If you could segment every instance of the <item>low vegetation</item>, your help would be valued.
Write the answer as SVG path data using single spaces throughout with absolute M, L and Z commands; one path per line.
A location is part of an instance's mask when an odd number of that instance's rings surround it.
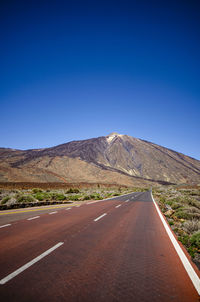
M 168 187 L 153 188 L 153 194 L 160 207 L 173 231 L 174 231 L 178 239 L 186 248 L 196 264 L 200 269 L 200 187 L 187 188 L 176 186 L 172 186 Z
M 0 209 L 5 209 L 21 207 L 34 206 L 49 204 L 60 203 L 78 202 L 82 202 L 90 200 L 101 200 L 106 198 L 118 196 L 135 191 L 139 191 L 139 188 L 127 188 L 121 187 L 101 188 L 98 186 L 95 188 L 81 188 L 57 189 L 45 189 L 37 188 L 29 189 L 27 188 L 19 190 L 14 189 L 0 189 Z

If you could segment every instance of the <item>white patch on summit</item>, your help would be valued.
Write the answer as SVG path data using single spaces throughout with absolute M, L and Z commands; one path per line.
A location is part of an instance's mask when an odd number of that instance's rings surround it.
M 114 138 L 118 137 L 122 137 L 124 135 L 120 134 L 114 132 L 112 133 L 107 136 L 106 137 L 108 143 L 111 143 Z

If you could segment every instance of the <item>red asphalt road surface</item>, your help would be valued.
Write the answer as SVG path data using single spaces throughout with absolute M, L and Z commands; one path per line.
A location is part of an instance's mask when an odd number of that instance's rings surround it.
M 31 220 L 21 219 L 9 226 L 0 229 L 0 281 L 4 278 L 60 242 L 65 243 L 4 284 L 0 284 L 0 301 L 21 301 L 19 302 L 44 301 L 90 302 L 101 301 L 125 301 L 137 302 L 150 301 L 157 302 L 174 301 L 187 302 L 199 301 L 199 296 L 184 268 L 167 234 L 155 208 L 149 192 L 122 196 L 115 199 L 102 201 L 95 203 L 87 204 L 67 210 L 63 208 L 52 215 L 41 213 L 39 218 Z M 93 221 L 105 213 L 99 220 Z M 32 212 L 32 217 L 38 215 Z M 116 208 L 117 204 L 122 206 Z

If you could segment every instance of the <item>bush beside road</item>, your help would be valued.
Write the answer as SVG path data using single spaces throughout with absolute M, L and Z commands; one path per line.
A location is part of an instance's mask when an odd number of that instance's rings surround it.
M 194 261 L 200 270 L 200 186 L 192 187 L 170 186 L 166 187 L 153 188 L 152 192 L 155 199 L 158 203 L 169 224 L 176 235 L 179 241 L 184 245 Z

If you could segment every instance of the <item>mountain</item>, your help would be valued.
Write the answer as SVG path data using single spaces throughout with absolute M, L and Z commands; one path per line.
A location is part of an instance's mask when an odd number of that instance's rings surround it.
M 80 182 L 111 183 L 133 185 L 159 183 L 200 183 L 200 161 L 180 153 L 155 144 L 150 142 L 129 136 L 116 133 L 111 133 L 110 135 L 86 140 L 68 142 L 64 144 L 49 148 L 26 150 L 25 151 L 5 148 L 0 148 L 0 182 Z

